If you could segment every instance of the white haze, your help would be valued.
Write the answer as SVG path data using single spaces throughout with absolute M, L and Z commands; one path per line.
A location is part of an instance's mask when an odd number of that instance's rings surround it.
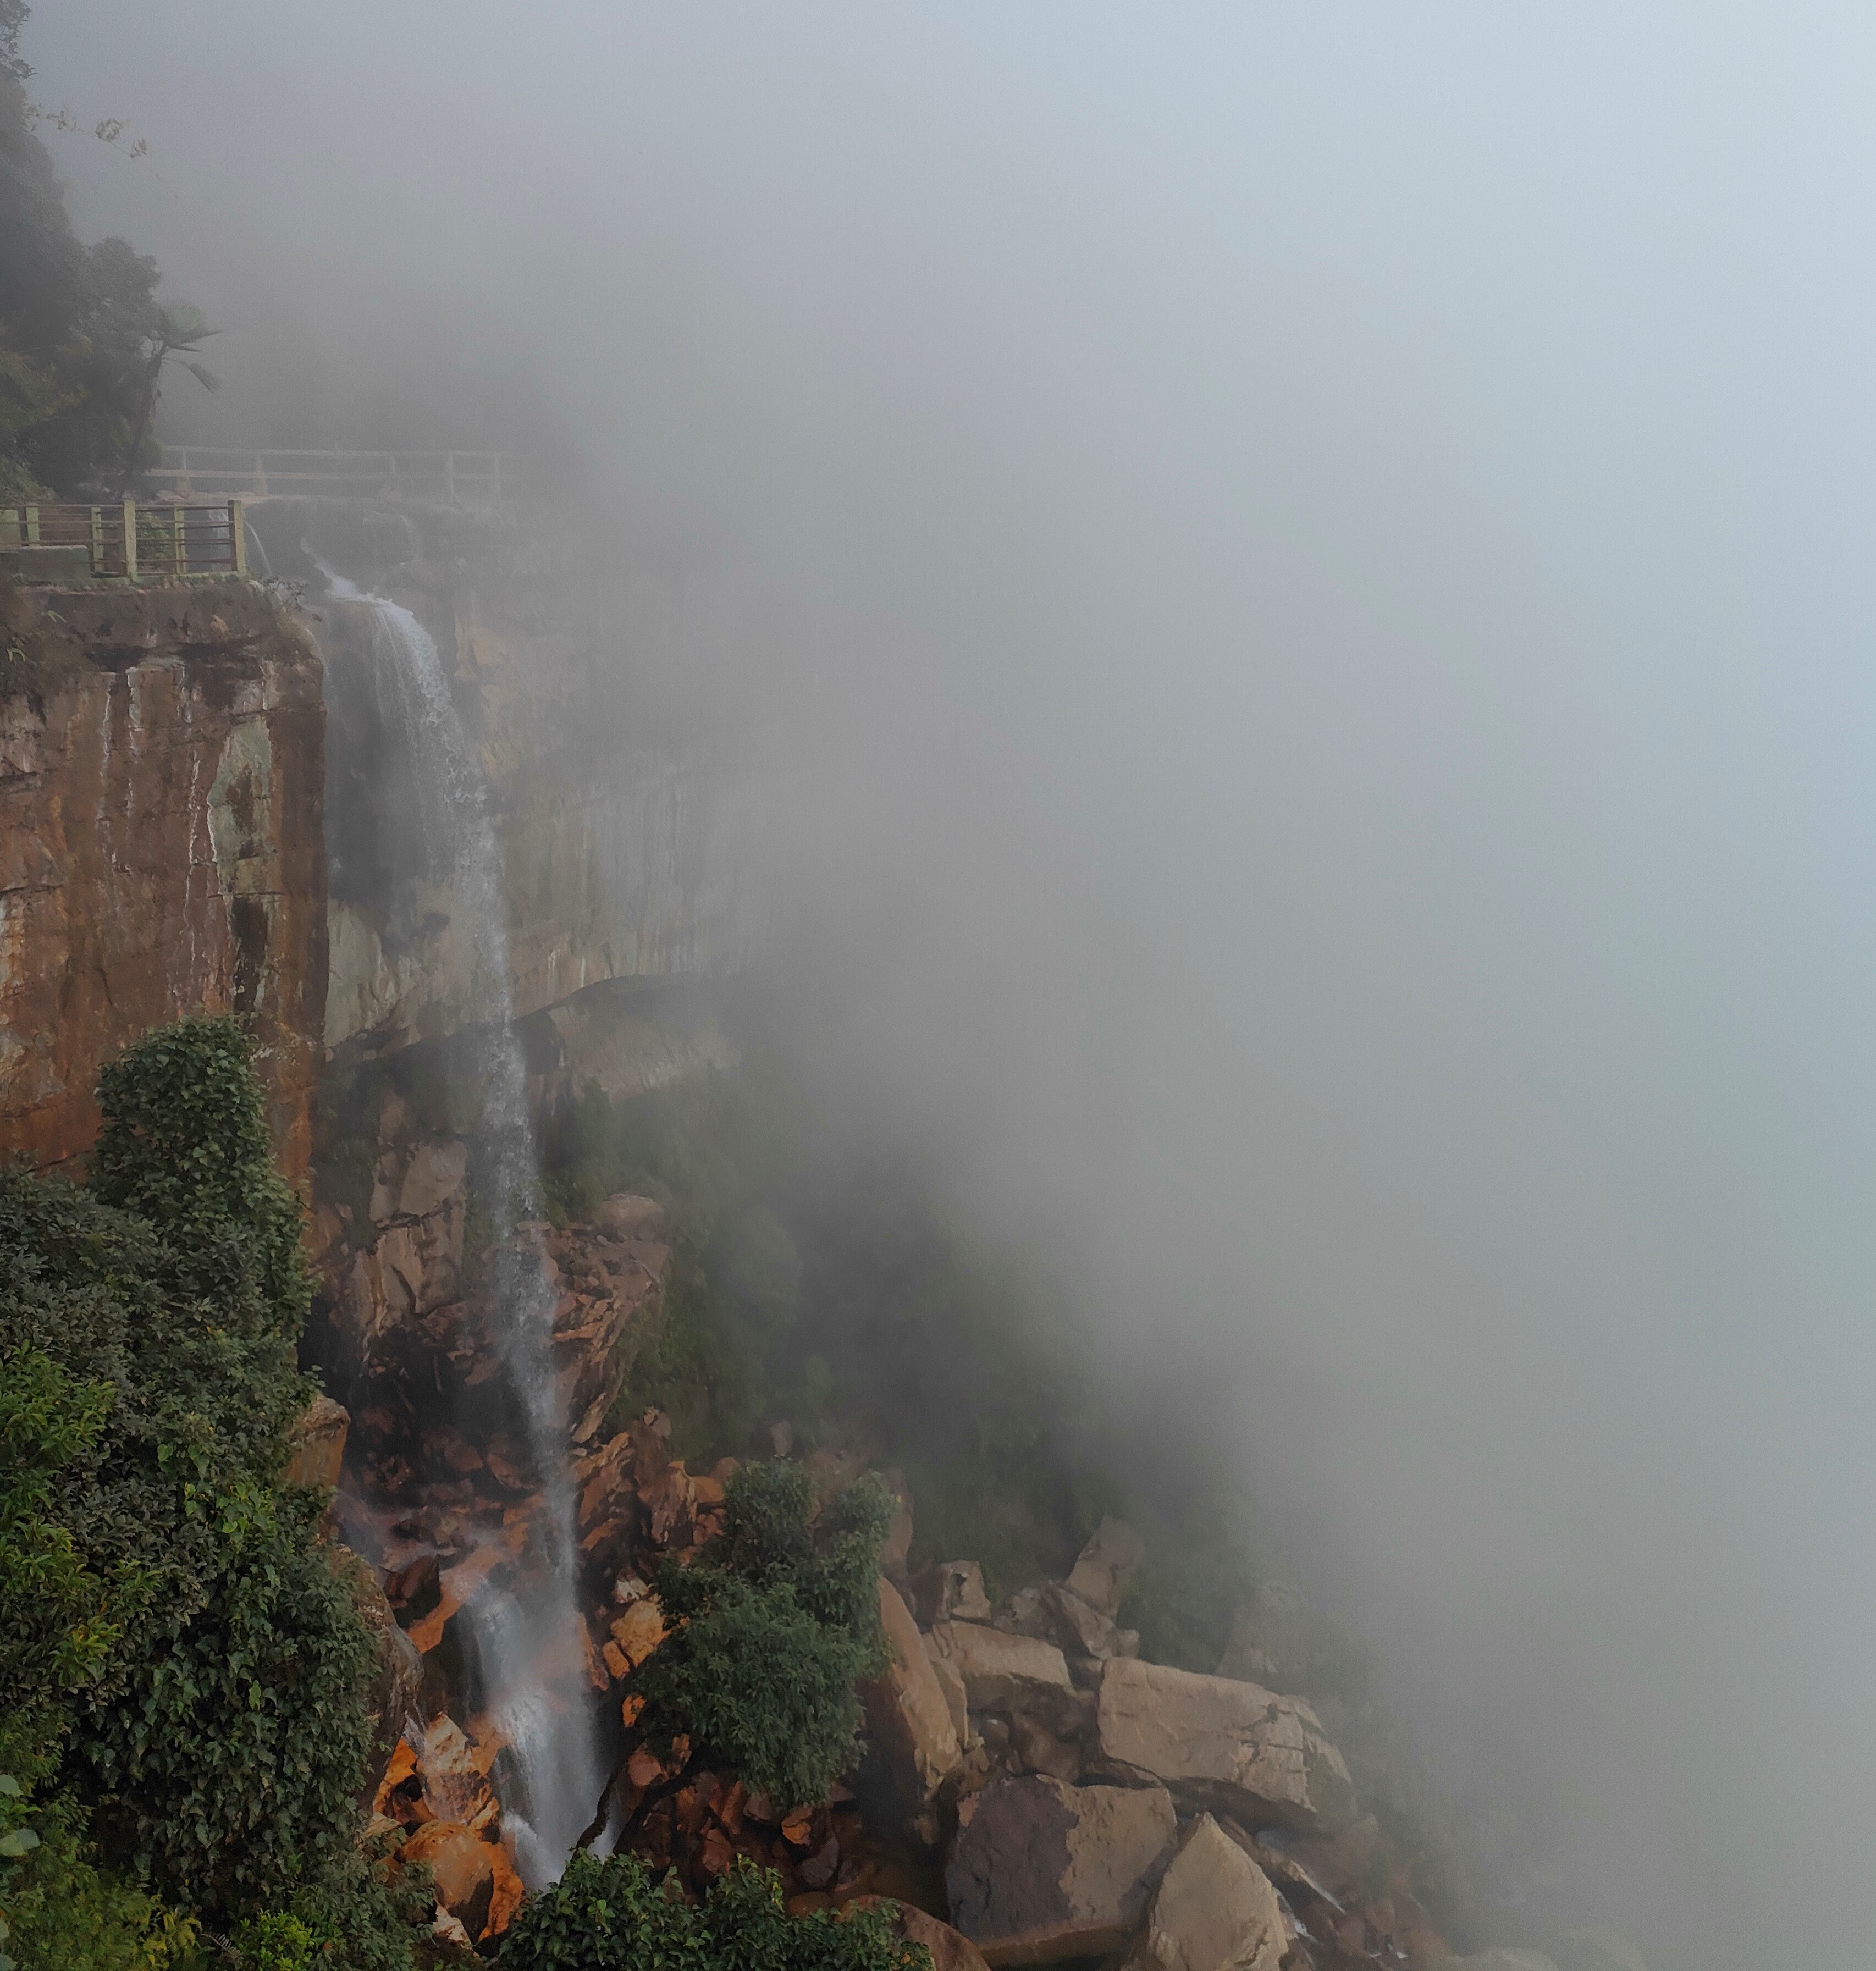
M 585 450 L 595 503 L 682 556 L 679 653 L 712 678 L 760 676 L 816 722 L 799 743 L 831 817 L 807 951 L 871 1100 L 947 1144 L 1010 1220 L 1061 1228 L 1126 1347 L 1229 1367 L 1248 1468 L 1298 1568 L 1373 1640 L 1424 1748 L 1452 1786 L 1525 1804 L 1553 1875 L 1528 1885 L 1542 1913 L 1630 1926 L 1661 1964 L 1840 1971 L 1868 1964 L 1876 1759 L 1876 1058 L 1873 1058 L 1876 451 L 1876 18 L 1854 6 L 756 7 L 41 0 L 25 42 L 44 100 L 129 119 L 149 158 L 52 134 L 85 229 L 129 233 L 219 321 L 223 397 L 168 407 L 197 433 L 253 432 L 290 380 L 318 443 L 354 392 L 479 378 Z

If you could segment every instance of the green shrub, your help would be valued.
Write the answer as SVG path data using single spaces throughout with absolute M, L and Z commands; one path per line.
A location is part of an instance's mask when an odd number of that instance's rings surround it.
M 83 1814 L 67 1800 L 39 1806 L 15 1776 L 0 1772 L 0 1971 L 164 1971 L 188 1961 L 198 1934 L 195 1920 L 164 1906 L 121 1876 L 101 1872 L 92 1863 L 80 1837 Z
M 657 1884 L 640 1861 L 628 1855 L 600 1862 L 584 1852 L 575 1854 L 559 1882 L 527 1901 L 503 1940 L 498 1960 L 501 1971 L 932 1971 L 929 1953 L 894 1936 L 885 1912 L 874 1908 L 788 1917 L 780 1878 L 744 1861 L 715 1883 L 701 1906 L 692 1907 Z
M 295 1368 L 294 1348 L 308 1298 L 296 1201 L 269 1163 L 260 1092 L 234 1022 L 197 1019 L 149 1035 L 109 1069 L 99 1090 L 106 1120 L 91 1189 L 0 1171 L 0 1423 L 8 1463 L 0 1498 L 0 1664 L 9 1687 L 7 1712 L 46 1829 L 32 1867 L 66 1870 L 65 1904 L 96 1910 L 96 1938 L 135 1935 L 140 1917 L 118 1875 L 216 1929 L 285 1909 L 331 1943 L 324 1962 L 389 1971 L 410 1963 L 399 1913 L 353 1846 L 367 1742 L 368 1633 L 314 1540 L 314 1501 L 282 1486 L 287 1427 L 317 1390 Z M 46 1963 L 135 1963 L 99 1941 L 90 1959 L 62 1929 Z
M 819 1800 L 858 1758 L 861 1711 L 855 1684 L 881 1664 L 876 1582 L 878 1554 L 894 1508 L 878 1481 L 865 1478 L 832 1500 L 816 1519 L 808 1474 L 799 1466 L 776 1463 L 746 1465 L 731 1478 L 726 1493 L 724 1531 L 688 1569 L 669 1560 L 659 1573 L 658 1594 L 675 1631 L 634 1673 L 630 1686 L 646 1699 L 639 1722 L 642 1736 L 662 1753 L 682 1733 L 703 1755 L 728 1764 L 751 1787 L 786 1804 Z

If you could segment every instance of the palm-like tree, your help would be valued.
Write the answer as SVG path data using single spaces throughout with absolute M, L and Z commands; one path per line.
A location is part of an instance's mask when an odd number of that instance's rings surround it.
M 155 304 L 142 334 L 136 360 L 140 375 L 137 412 L 124 449 L 119 497 L 127 497 L 130 481 L 135 472 L 159 397 L 164 366 L 176 360 L 208 391 L 220 388 L 220 377 L 193 357 L 204 340 L 220 331 L 210 327 L 200 311 L 186 302 L 173 305 Z

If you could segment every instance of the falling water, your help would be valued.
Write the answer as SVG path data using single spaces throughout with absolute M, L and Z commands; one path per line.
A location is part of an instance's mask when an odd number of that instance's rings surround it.
M 426 877 L 453 885 L 474 936 L 484 1103 L 479 1146 L 496 1220 L 491 1291 L 503 1362 L 543 1497 L 549 1582 L 522 1600 L 497 1586 L 486 1587 L 466 1610 L 487 1709 L 511 1745 L 502 1804 L 518 1871 L 531 1888 L 555 1878 L 588 1820 L 604 1780 L 583 1672 L 585 1641 L 575 1598 L 576 1556 L 568 1438 L 552 1363 L 552 1300 L 533 1256 L 507 1236 L 538 1210 L 539 1157 L 528 1106 L 524 1060 L 515 1036 L 500 860 L 481 761 L 467 739 L 432 640 L 409 609 L 363 592 L 326 568 L 334 595 L 370 608 L 378 682 L 396 696 L 397 719 L 408 739 L 418 807 L 419 851 Z

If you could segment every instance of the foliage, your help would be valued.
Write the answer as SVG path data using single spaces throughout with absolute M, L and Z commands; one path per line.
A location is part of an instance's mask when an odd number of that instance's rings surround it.
M 353 1845 L 368 1735 L 363 1695 L 372 1645 L 356 1608 L 314 1538 L 317 1501 L 282 1485 L 287 1426 L 316 1391 L 295 1366 L 295 1346 L 308 1297 L 296 1203 L 269 1163 L 260 1093 L 239 1028 L 228 1020 L 195 1020 L 148 1035 L 106 1072 L 99 1093 L 105 1119 L 91 1189 L 0 1171 L 0 1359 L 9 1369 L 1 1419 L 9 1456 L 0 1565 L 34 1570 L 50 1589 L 44 1611 L 20 1611 L 9 1592 L 0 1640 L 19 1687 L 33 1694 L 28 1774 L 45 1779 L 68 1872 L 96 1886 L 99 1936 L 136 1930 L 118 1869 L 179 1914 L 199 1913 L 214 1927 L 284 1911 L 333 1942 L 326 1961 L 384 1971 L 409 1963 L 396 1910 Z
M 583 1852 L 574 1855 L 559 1882 L 528 1901 L 503 1940 L 498 1960 L 501 1971 L 931 1971 L 929 1953 L 894 1936 L 885 1911 L 871 1909 L 787 1916 L 780 1878 L 744 1861 L 715 1883 L 701 1906 L 691 1907 L 657 1884 L 640 1860 L 627 1855 L 601 1861 Z
M 97 1091 L 105 1125 L 91 1155 L 91 1190 L 102 1200 L 145 1217 L 216 1267 L 252 1275 L 266 1321 L 296 1337 L 311 1300 L 311 1279 L 301 1246 L 301 1207 L 275 1168 L 248 1041 L 237 1020 L 224 1016 L 188 1019 L 155 1031 L 104 1069 Z
M 243 1971 L 310 1971 L 322 1942 L 312 1927 L 299 1917 L 286 1912 L 274 1911 L 244 1921 L 237 1928 L 232 1940 Z
M 21 83 L 30 79 L 33 72 L 19 54 L 18 37 L 29 11 L 25 0 L 0 0 L 0 72 Z
M 62 1729 L 65 1699 L 99 1676 L 122 1632 L 110 1591 L 86 1565 L 69 1528 L 46 1517 L 57 1476 L 96 1443 L 114 1393 L 107 1383 L 76 1383 L 37 1350 L 19 1350 L 0 1357 L 0 1688 L 8 1692 L 7 1711 L 0 1724 L 0 1759 L 31 1772 L 48 1756 Z
M 0 1971 L 169 1971 L 188 1960 L 199 1929 L 194 1919 L 164 1905 L 122 1877 L 102 1872 L 90 1862 L 79 1836 L 83 1816 L 67 1800 L 39 1806 L 15 1776 L 0 1772 Z
M 724 1530 L 689 1569 L 668 1560 L 659 1573 L 658 1595 L 676 1632 L 635 1672 L 628 1687 L 645 1698 L 639 1728 L 649 1743 L 665 1751 L 679 1733 L 727 1763 L 751 1787 L 786 1804 L 822 1800 L 835 1778 L 855 1763 L 861 1714 L 855 1685 L 881 1666 L 875 1583 L 879 1549 L 892 1514 L 892 1500 L 876 1480 L 865 1479 L 833 1498 L 816 1517 L 808 1475 L 800 1466 L 777 1462 L 744 1466 L 726 1487 Z

